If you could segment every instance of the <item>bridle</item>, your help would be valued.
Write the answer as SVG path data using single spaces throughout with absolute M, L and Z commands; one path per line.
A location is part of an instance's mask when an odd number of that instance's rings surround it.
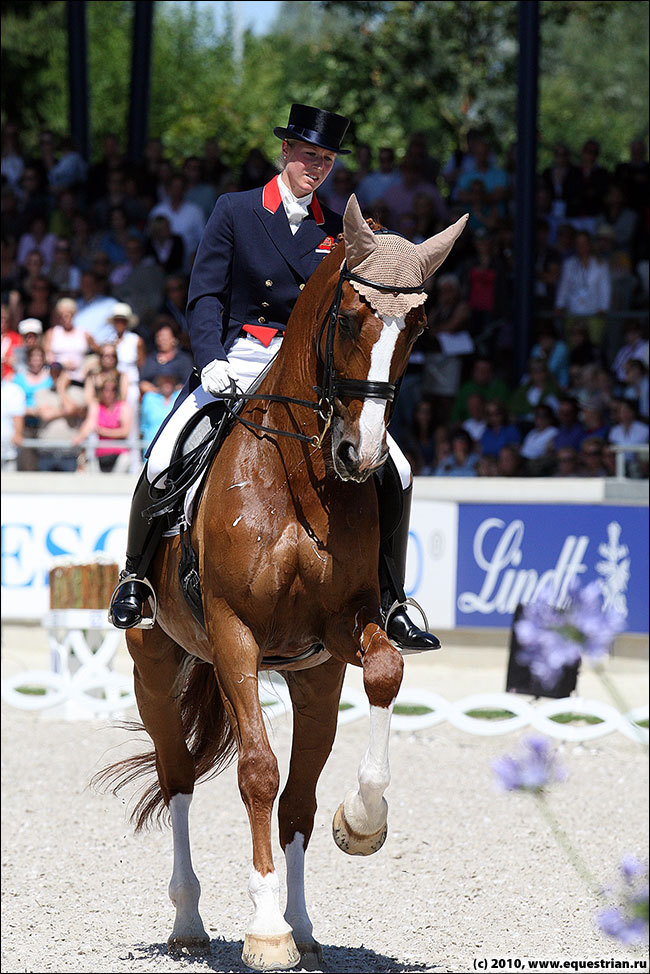
M 358 283 L 375 290 L 396 295 L 422 293 L 423 285 L 403 287 L 375 282 L 359 276 L 350 271 L 345 260 L 340 271 L 333 299 L 319 329 L 317 345 L 319 360 L 323 366 L 322 385 L 313 387 L 318 396 L 317 402 L 278 395 L 243 393 L 233 389 L 216 397 L 223 399 L 225 408 L 231 417 L 251 430 L 293 438 L 320 448 L 333 418 L 336 399 L 342 397 L 381 399 L 393 403 L 396 395 L 398 384 L 390 381 L 345 379 L 338 375 L 334 363 L 334 342 L 342 295 L 343 284 L 347 281 Z M 232 404 L 233 399 L 236 403 L 258 400 L 298 405 L 316 412 L 324 423 L 324 428 L 319 435 L 308 436 L 291 431 L 276 429 L 252 422 L 236 412 Z M 326 328 L 325 349 L 323 354 L 323 335 Z M 374 233 L 387 233 L 391 231 L 379 230 Z
M 334 364 L 334 341 L 342 294 L 342 287 L 346 281 L 355 282 L 379 291 L 394 294 L 413 294 L 422 292 L 422 285 L 411 287 L 398 287 L 371 281 L 353 273 L 344 262 L 340 272 L 333 301 L 319 331 L 318 344 L 319 359 L 324 366 L 322 386 L 315 389 L 320 397 L 319 407 L 323 404 L 328 410 L 333 409 L 334 400 L 343 396 L 349 396 L 353 398 L 368 398 L 394 401 L 397 389 L 397 383 L 386 381 L 345 379 L 338 376 Z M 327 332 L 324 357 L 321 353 L 322 337 L 327 324 Z M 323 411 L 319 408 L 319 414 L 323 417 Z

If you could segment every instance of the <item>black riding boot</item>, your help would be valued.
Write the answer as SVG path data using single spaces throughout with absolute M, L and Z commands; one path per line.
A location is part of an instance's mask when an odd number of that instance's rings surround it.
M 396 469 L 389 458 L 384 470 L 381 484 L 376 480 L 378 488 L 380 521 L 380 557 L 379 574 L 383 613 L 389 619 L 385 630 L 390 639 L 402 652 L 411 653 L 440 649 L 441 643 L 435 635 L 419 628 L 412 622 L 406 611 L 404 585 L 412 492 L 412 484 L 404 491 Z M 394 612 L 389 610 L 397 603 Z
M 120 574 L 120 581 L 113 595 L 109 609 L 109 619 L 116 628 L 123 629 L 134 628 L 142 622 L 147 602 L 154 594 L 150 583 L 144 580 L 154 555 L 163 527 L 164 520 L 160 517 L 149 523 L 143 516 L 143 511 L 152 504 L 145 470 L 143 470 L 134 492 L 129 519 L 125 570 Z

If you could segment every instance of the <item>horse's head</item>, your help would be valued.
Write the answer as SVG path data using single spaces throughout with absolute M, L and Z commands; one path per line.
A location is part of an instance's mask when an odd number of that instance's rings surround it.
M 443 262 L 466 223 L 467 215 L 444 231 L 418 245 L 387 231 L 373 231 L 363 218 L 354 194 L 349 200 L 344 216 L 345 260 L 341 268 L 335 297 L 320 337 L 320 355 L 324 364 L 323 401 L 333 404 L 332 433 L 332 452 L 335 471 L 344 480 L 364 481 L 387 459 L 386 428 L 397 384 L 403 375 L 414 343 L 423 330 L 426 321 L 423 308 L 426 297 L 423 284 Z

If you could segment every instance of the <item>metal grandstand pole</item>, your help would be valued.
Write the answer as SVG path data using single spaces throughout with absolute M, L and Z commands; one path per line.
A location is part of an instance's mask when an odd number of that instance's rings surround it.
M 525 371 L 532 340 L 534 317 L 535 214 L 538 87 L 539 23 L 539 3 L 535 0 L 521 0 L 518 4 L 518 33 L 519 39 L 517 136 L 515 206 L 514 291 L 514 367 L 516 380 Z

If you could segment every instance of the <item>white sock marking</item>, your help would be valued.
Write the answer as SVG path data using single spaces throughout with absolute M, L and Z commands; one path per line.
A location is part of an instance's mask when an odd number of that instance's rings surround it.
M 291 842 L 285 847 L 285 854 L 287 874 L 287 904 L 285 912 L 285 918 L 292 928 L 294 933 L 294 939 L 298 942 L 310 942 L 313 938 L 313 927 L 307 912 L 304 888 L 304 863 L 305 859 L 304 836 L 301 832 L 297 832 Z
M 279 904 L 279 881 L 275 872 L 263 876 L 253 868 L 249 878 L 248 891 L 254 905 L 255 911 L 252 922 L 248 927 L 247 933 L 259 936 L 273 936 L 287 933 L 291 933 L 291 928 L 282 915 Z
M 178 793 L 171 798 L 169 806 L 172 826 L 173 846 L 173 872 L 169 887 L 169 896 L 176 909 L 176 915 L 172 936 L 205 938 L 207 936 L 198 911 L 198 905 L 201 889 L 199 881 L 192 867 L 189 833 L 189 810 L 193 795 Z
M 347 795 L 344 804 L 345 817 L 352 829 L 362 834 L 370 834 L 378 830 L 385 824 L 387 813 L 387 804 L 383 796 L 390 782 L 388 754 L 391 716 L 394 701 L 387 708 L 370 706 L 370 736 L 368 748 L 360 763 L 358 774 L 358 789 Z
M 385 429 L 384 417 L 387 400 L 381 399 L 366 399 L 363 405 L 359 421 L 359 458 L 362 466 L 367 466 L 376 462 L 380 457 Z M 384 317 L 380 319 L 383 323 L 382 331 L 377 341 L 372 348 L 370 368 L 367 377 L 368 381 L 388 382 L 390 378 L 390 369 L 395 346 L 401 332 L 405 326 L 405 318 Z

